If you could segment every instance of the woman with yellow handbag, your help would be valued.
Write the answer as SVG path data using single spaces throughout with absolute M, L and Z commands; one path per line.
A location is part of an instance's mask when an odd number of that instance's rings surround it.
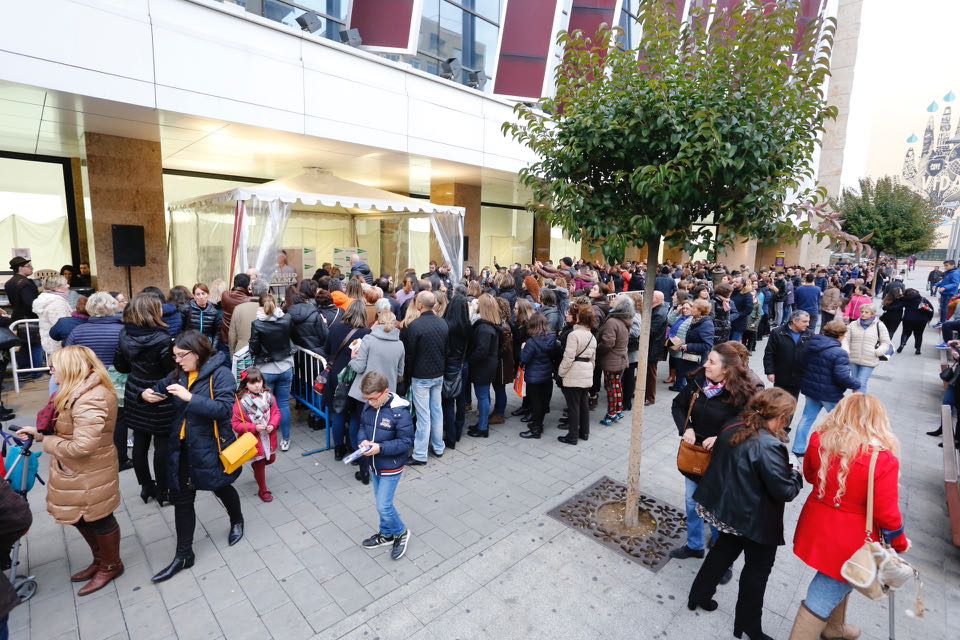
M 265 386 L 263 374 L 257 367 L 251 367 L 241 373 L 239 387 L 237 391 L 237 401 L 234 406 L 232 416 L 232 428 L 240 436 L 251 433 L 256 439 L 256 452 L 253 458 L 252 469 L 258 488 L 258 497 L 264 502 L 272 502 L 272 493 L 267 488 L 265 478 L 265 468 L 276 460 L 277 433 L 281 420 L 281 413 L 275 397 Z
M 171 426 L 168 465 L 168 481 L 175 512 L 175 525 L 177 536 L 176 554 L 172 562 L 152 578 L 153 583 L 168 580 L 181 570 L 193 566 L 195 559 L 192 546 L 196 517 L 194 504 L 197 490 L 212 491 L 225 506 L 231 523 L 227 544 L 234 545 L 243 537 L 243 518 L 239 496 L 232 484 L 240 474 L 240 467 L 227 474 L 221 460 L 221 451 L 230 445 L 234 435 L 230 423 L 235 397 L 235 384 L 226 356 L 216 351 L 208 338 L 196 330 L 187 330 L 174 340 L 173 356 L 178 368 L 168 377 L 142 393 L 143 400 L 152 403 L 158 403 L 170 396 L 177 412 Z

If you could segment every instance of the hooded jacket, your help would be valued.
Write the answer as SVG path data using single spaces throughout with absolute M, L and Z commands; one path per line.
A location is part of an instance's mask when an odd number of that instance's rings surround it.
M 627 368 L 628 362 L 627 346 L 634 313 L 632 312 L 615 312 L 611 312 L 599 331 L 598 359 L 599 365 L 604 372 L 616 373 L 621 372 Z
M 33 301 L 32 310 L 39 319 L 39 328 L 41 339 L 41 345 L 45 353 L 49 356 L 56 351 L 61 348 L 61 343 L 50 336 L 50 330 L 59 319 L 70 317 L 73 312 L 65 295 L 44 291 Z
M 800 385 L 801 392 L 805 395 L 822 402 L 839 402 L 847 388 L 856 391 L 859 387 L 859 382 L 851 376 L 849 356 L 837 339 L 820 334 L 811 337 L 807 345 L 806 370 Z
M 189 403 L 170 395 L 175 410 L 174 417 L 169 426 L 170 442 L 167 475 L 170 491 L 181 491 L 179 470 L 182 452 L 186 453 L 187 473 L 195 489 L 213 491 L 233 483 L 242 470 L 238 469 L 232 474 L 226 474 L 219 458 L 220 447 L 215 436 L 215 428 L 228 444 L 232 441 L 232 411 L 236 398 L 235 394 L 236 384 L 227 359 L 222 353 L 216 352 L 201 367 L 193 384 L 188 386 L 189 378 L 187 372 L 175 371 L 151 388 L 154 392 L 167 395 L 166 386 L 177 383 L 188 389 L 192 395 Z M 180 432 L 185 421 L 184 440 L 185 449 L 181 447 Z
M 291 318 L 292 326 L 292 332 L 291 337 L 294 344 L 322 355 L 328 331 L 327 325 L 316 304 L 312 302 L 304 302 L 291 306 L 285 314 Z
M 523 346 L 520 355 L 520 363 L 524 368 L 524 380 L 528 383 L 537 384 L 551 382 L 554 368 L 554 360 L 559 350 L 559 345 L 555 333 L 550 331 L 545 334 L 528 337 Z
M 172 339 L 164 328 L 145 328 L 126 324 L 120 332 L 113 366 L 121 373 L 128 373 L 124 396 L 124 410 L 128 425 L 134 430 L 161 436 L 167 436 L 175 410 L 170 398 L 158 403 L 148 403 L 140 397 L 144 389 L 150 388 L 168 376 L 175 366 L 172 354 Z
M 349 361 L 348 366 L 358 374 L 352 384 L 348 396 L 362 403 L 365 401 L 361 389 L 361 382 L 364 374 L 371 371 L 379 372 L 387 378 L 388 388 L 392 391 L 396 390 L 399 381 L 403 380 L 405 360 L 405 350 L 404 345 L 400 338 L 400 331 L 396 327 L 387 333 L 382 326 L 376 324 L 370 332 L 362 338 L 357 355 Z
M 117 398 L 114 388 L 103 384 L 98 375 L 92 374 L 72 393 L 68 403 L 57 419 L 54 435 L 45 436 L 42 443 L 44 451 L 52 456 L 48 477 L 46 498 L 48 511 L 59 524 L 74 524 L 82 518 L 89 522 L 107 517 L 120 506 L 118 457 L 113 439 L 117 410 Z
M 369 457 L 373 473 L 380 476 L 395 475 L 401 472 L 408 461 L 413 447 L 414 433 L 413 423 L 409 411 L 409 403 L 399 396 L 391 394 L 389 400 L 382 406 L 377 409 L 365 403 L 361 413 L 358 439 L 374 442 L 380 444 L 380 453 Z

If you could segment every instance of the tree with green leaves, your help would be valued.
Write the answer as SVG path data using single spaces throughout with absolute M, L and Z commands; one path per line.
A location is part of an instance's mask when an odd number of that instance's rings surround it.
M 503 124 L 504 131 L 534 151 L 538 159 L 520 172 L 520 180 L 533 191 L 529 207 L 574 237 L 600 247 L 606 256 L 623 257 L 626 247 L 648 247 L 648 272 L 643 307 L 644 318 L 650 318 L 655 268 L 662 238 L 670 245 L 714 250 L 739 238 L 798 239 L 803 233 L 817 232 L 815 218 L 798 221 L 792 215 L 811 211 L 823 194 L 809 186 L 814 177 L 811 159 L 827 119 L 835 117 L 836 109 L 827 105 L 822 87 L 827 76 L 834 25 L 822 19 L 800 25 L 797 3 L 770 4 L 748 0 L 719 13 L 711 0 L 682 22 L 673 14 L 673 2 L 649 0 L 640 7 L 643 36 L 639 51 L 612 47 L 612 32 L 605 28 L 590 38 L 579 32 L 557 36 L 564 55 L 555 75 L 556 93 L 533 106 L 516 105 L 516 121 Z M 638 526 L 645 376 L 640 375 L 633 408 L 625 518 L 629 528 Z M 642 323 L 638 370 L 645 371 L 649 340 L 649 322 Z M 697 223 L 718 223 L 717 235 Z
M 844 228 L 851 234 L 865 236 L 871 233 L 870 244 L 876 250 L 891 256 L 905 256 L 929 250 L 936 242 L 940 218 L 926 197 L 903 184 L 898 184 L 892 177 L 884 177 L 874 181 L 866 177 L 859 181 L 859 190 L 843 189 L 837 208 L 843 220 Z

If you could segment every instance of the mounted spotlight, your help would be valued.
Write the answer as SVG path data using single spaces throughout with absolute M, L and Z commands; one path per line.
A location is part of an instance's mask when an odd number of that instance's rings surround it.
M 473 71 L 468 73 L 468 79 L 467 86 L 483 91 L 488 78 L 483 70 Z
M 323 22 L 318 14 L 311 12 L 306 12 L 296 18 L 296 21 L 303 31 L 306 31 L 310 33 L 315 33 L 323 28 Z
M 362 43 L 362 39 L 358 28 L 352 28 L 348 30 L 341 30 L 339 34 L 341 42 L 355 48 L 360 47 Z
M 441 71 L 440 76 L 445 79 L 459 81 L 462 74 L 462 65 L 459 59 L 452 56 L 441 63 Z

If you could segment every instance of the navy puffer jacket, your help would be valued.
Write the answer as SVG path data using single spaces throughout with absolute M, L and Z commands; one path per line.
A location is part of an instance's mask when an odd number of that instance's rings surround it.
M 358 438 L 380 444 L 380 453 L 370 457 L 374 473 L 378 475 L 394 475 L 400 472 L 408 461 L 412 450 L 415 430 L 409 411 L 409 402 L 391 393 L 389 400 L 379 409 L 365 403 L 361 414 Z
M 837 339 L 820 334 L 812 336 L 808 342 L 806 360 L 806 370 L 800 385 L 801 391 L 805 396 L 824 402 L 838 402 L 847 389 L 859 390 L 859 383 L 851 374 L 849 356 Z
M 713 319 L 709 316 L 705 316 L 692 322 L 687 330 L 684 349 L 688 353 L 700 355 L 701 363 L 705 362 L 714 345 L 715 337 L 715 328 Z
M 520 363 L 524 368 L 524 378 L 525 382 L 534 384 L 551 382 L 554 370 L 553 362 L 560 348 L 555 333 L 549 332 L 541 335 L 529 337 L 524 344 L 520 356 Z
M 185 438 L 188 474 L 194 489 L 213 491 L 232 483 L 240 474 L 240 469 L 229 475 L 225 473 L 219 458 L 219 450 L 213 423 L 228 446 L 235 438 L 231 425 L 233 406 L 236 401 L 236 384 L 225 355 L 218 352 L 213 354 L 199 370 L 197 378 L 189 389 L 192 396 L 188 403 L 170 395 L 176 412 L 173 420 L 170 424 L 170 441 L 167 473 L 169 488 L 173 491 L 179 491 L 179 470 L 181 451 L 179 434 L 185 420 Z M 177 383 L 187 388 L 188 383 L 188 373 L 178 370 L 152 387 L 155 392 L 167 395 L 166 386 Z

